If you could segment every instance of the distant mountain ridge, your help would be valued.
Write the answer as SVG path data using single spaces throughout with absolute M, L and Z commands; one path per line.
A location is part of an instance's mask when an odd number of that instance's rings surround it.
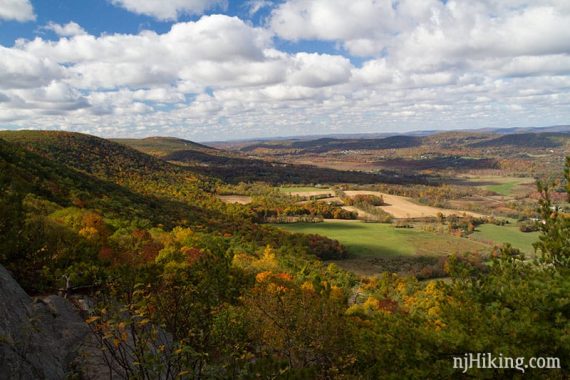
M 317 153 L 322 153 L 333 150 L 350 150 L 373 149 L 373 150 L 407 148 L 417 146 L 421 144 L 421 139 L 415 136 L 397 135 L 376 139 L 344 139 L 324 138 L 315 140 L 301 141 L 294 141 L 287 145 L 282 145 L 278 144 L 272 145 L 268 145 L 261 143 L 244 147 L 240 150 L 246 152 L 252 151 L 258 148 L 277 149 L 300 149 L 306 152 Z
M 481 132 L 486 132 L 500 134 L 508 134 L 531 133 L 561 133 L 565 134 L 570 133 L 570 125 L 556 125 L 558 126 L 538 127 L 523 127 L 501 128 L 492 128 L 476 129 L 468 130 L 466 131 Z
M 563 137 L 566 135 L 559 133 L 517 133 L 513 134 L 504 134 L 491 140 L 478 142 L 468 145 L 471 147 L 498 147 L 507 145 L 512 146 L 539 148 L 552 148 L 559 147 L 563 144 L 555 139 L 558 137 Z
M 570 125 L 555 125 L 557 126 L 535 127 L 521 127 L 499 128 L 460 129 L 456 130 L 419 130 L 407 132 L 389 132 L 349 133 L 325 134 L 293 136 L 284 136 L 240 139 L 229 141 L 215 141 L 203 142 L 209 146 L 218 147 L 227 144 L 240 144 L 244 145 L 248 143 L 275 141 L 304 141 L 328 139 L 377 139 L 395 136 L 417 136 L 422 137 L 445 133 L 452 133 L 456 132 L 463 133 L 472 133 L 507 134 L 532 133 L 557 133 L 570 134 Z
M 507 134 L 467 132 L 445 132 L 432 135 L 422 136 L 399 135 L 373 139 L 343 139 L 323 138 L 314 140 L 300 141 L 295 140 L 281 141 L 258 142 L 232 148 L 245 153 L 281 152 L 290 154 L 325 153 L 334 151 L 339 152 L 345 152 L 359 150 L 380 150 L 410 148 L 423 146 L 432 149 L 448 148 L 452 147 L 459 148 L 487 148 L 508 146 L 513 147 L 541 149 L 539 148 L 554 148 L 563 146 L 565 142 L 570 139 L 570 133 L 552 132 L 530 133 L 519 133 Z

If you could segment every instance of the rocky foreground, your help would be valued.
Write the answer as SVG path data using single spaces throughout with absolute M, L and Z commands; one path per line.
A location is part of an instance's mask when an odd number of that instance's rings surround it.
M 0 265 L 0 379 L 61 379 L 68 378 L 73 374 L 79 374 L 90 379 L 108 378 L 108 369 L 97 364 L 98 355 L 92 341 L 92 335 L 88 326 L 72 303 L 65 298 L 55 295 L 31 298 L 12 277 L 6 269 Z

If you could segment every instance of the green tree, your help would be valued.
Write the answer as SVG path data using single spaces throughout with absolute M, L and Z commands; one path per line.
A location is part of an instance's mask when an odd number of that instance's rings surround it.
M 553 204 L 550 195 L 550 186 L 539 182 L 538 189 L 541 195 L 539 203 L 539 212 L 542 219 L 540 226 L 541 235 L 538 242 L 534 244 L 535 249 L 540 252 L 544 261 L 548 262 L 561 267 L 570 268 L 570 217 L 566 214 L 557 206 Z M 567 182 L 570 178 L 570 157 L 566 157 L 565 176 Z M 570 185 L 567 185 L 568 196 L 570 201 Z

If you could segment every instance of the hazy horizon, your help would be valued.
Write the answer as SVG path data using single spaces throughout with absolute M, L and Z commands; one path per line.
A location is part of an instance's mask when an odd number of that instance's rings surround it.
M 537 132 L 536 129 L 545 129 L 563 127 L 570 127 L 570 125 L 547 125 L 545 126 L 535 126 L 521 127 L 515 126 L 509 127 L 487 128 L 454 129 L 422 130 L 414 130 L 405 132 L 399 131 L 373 132 L 352 132 L 319 134 L 291 135 L 260 136 L 243 137 L 234 137 L 226 139 L 214 140 L 193 139 L 188 137 L 176 135 L 150 135 L 142 136 L 122 135 L 111 137 L 80 131 L 69 131 L 58 129 L 34 129 L 40 131 L 69 132 L 75 132 L 89 134 L 97 137 L 109 139 L 134 139 L 157 138 L 176 138 L 202 144 L 215 143 L 225 143 L 270 140 L 306 139 L 332 137 L 353 136 L 373 136 L 382 134 L 389 135 L 403 135 L 429 133 L 460 132 L 474 132 L 498 129 L 505 130 L 527 130 Z M 26 128 L 12 129 L 4 129 L 0 128 L 0 131 L 20 131 L 35 130 Z

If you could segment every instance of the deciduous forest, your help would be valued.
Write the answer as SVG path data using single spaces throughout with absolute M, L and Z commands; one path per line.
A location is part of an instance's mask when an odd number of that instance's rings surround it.
M 421 280 L 416 276 L 389 271 L 366 277 L 342 268 L 341 263 L 352 256 L 341 242 L 321 235 L 292 233 L 276 227 L 277 218 L 355 219 L 358 213 L 344 210 L 337 202 L 323 203 L 308 195 L 287 195 L 270 185 L 237 186 L 192 168 L 156 158 L 118 143 L 86 135 L 54 132 L 7 132 L 0 135 L 0 262 L 29 295 L 40 297 L 58 292 L 75 304 L 89 302 L 80 312 L 94 343 L 89 355 L 99 358 L 107 372 L 118 378 L 153 379 L 203 378 L 368 379 L 509 378 L 520 375 L 513 369 L 472 369 L 467 377 L 452 367 L 452 357 L 468 352 L 488 352 L 513 357 L 561 357 L 563 367 L 546 371 L 529 370 L 530 378 L 567 379 L 570 353 L 570 217 L 553 204 L 551 184 L 540 182 L 536 191 L 539 196 L 535 205 L 539 234 L 532 256 L 506 244 L 481 260 L 467 252 L 446 255 L 441 262 L 444 280 Z M 6 339 L 0 341 L 6 360 L 28 360 L 24 342 Z M 386 198 L 360 194 L 346 202 L 361 211 L 384 206 Z M 217 195 L 230 190 L 253 197 L 248 205 L 222 202 Z M 69 369 L 70 376 L 87 376 L 90 366 L 77 365 Z M 565 188 L 569 196 L 570 158 L 566 158 Z M 474 229 L 477 222 L 470 227 L 456 220 L 450 229 Z M 18 378 L 18 365 L 14 365 L 7 378 Z M 340 185 L 333 195 L 347 199 Z M 20 356 L 7 355 L 12 350 Z

